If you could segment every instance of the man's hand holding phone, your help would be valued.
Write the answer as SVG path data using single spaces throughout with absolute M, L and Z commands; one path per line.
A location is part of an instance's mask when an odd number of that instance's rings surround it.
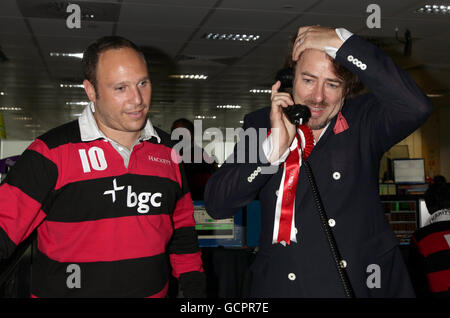
M 285 92 L 278 92 L 282 82 L 278 81 L 272 86 L 271 101 L 271 110 L 270 115 L 273 150 L 269 160 L 272 163 L 276 162 L 286 151 L 292 143 L 296 133 L 296 128 L 289 120 L 282 109 L 294 105 L 294 102 L 290 94 Z

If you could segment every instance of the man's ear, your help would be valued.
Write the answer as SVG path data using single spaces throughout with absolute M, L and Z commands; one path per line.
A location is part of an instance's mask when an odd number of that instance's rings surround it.
M 85 79 L 83 82 L 84 89 L 88 97 L 91 102 L 95 102 L 96 100 L 96 93 L 95 89 L 93 85 L 89 80 Z

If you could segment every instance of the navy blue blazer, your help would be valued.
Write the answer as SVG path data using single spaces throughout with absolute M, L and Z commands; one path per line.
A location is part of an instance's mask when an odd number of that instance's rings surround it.
M 380 201 L 378 190 L 379 162 L 384 152 L 416 130 L 429 116 L 432 110 L 431 103 L 406 72 L 398 68 L 385 53 L 357 35 L 352 35 L 338 50 L 335 60 L 356 74 L 371 92 L 345 101 L 341 112 L 349 124 L 349 129 L 335 135 L 333 130 L 337 116 L 333 119 L 308 158 L 328 216 L 331 229 L 335 237 L 353 288 L 357 297 L 414 297 L 412 286 L 395 236 L 386 220 Z M 300 170 L 296 195 L 295 224 L 297 231 L 297 243 L 293 242 L 285 247 L 279 244 L 272 244 L 275 204 L 283 170 L 281 165 L 273 174 L 261 174 L 257 168 L 268 164 L 261 161 L 254 163 L 226 163 L 210 178 L 205 191 L 205 202 L 207 211 L 213 218 L 224 218 L 232 216 L 237 210 L 258 197 L 261 203 L 262 223 L 259 251 L 253 266 L 252 297 L 344 297 L 344 293 L 314 202 L 303 164 Z M 243 128 L 270 128 L 270 106 L 245 116 Z

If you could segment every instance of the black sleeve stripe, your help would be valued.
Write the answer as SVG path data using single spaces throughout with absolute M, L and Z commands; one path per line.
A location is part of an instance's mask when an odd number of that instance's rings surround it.
M 38 202 L 42 204 L 44 203 L 49 194 L 55 187 L 58 175 L 58 170 L 56 164 L 41 154 L 33 150 L 26 149 L 6 176 L 5 182 L 20 189 L 23 192 Z
M 194 227 L 183 227 L 175 230 L 172 237 L 171 241 L 169 242 L 168 249 L 169 254 L 189 254 L 196 253 L 200 251 L 198 244 L 198 238 L 197 233 Z
M 183 296 L 187 298 L 202 298 L 206 297 L 206 277 L 205 273 L 196 271 L 194 272 L 189 272 L 181 274 L 179 278 L 180 285 L 183 292 Z
M 41 136 L 37 138 L 41 140 L 47 145 L 48 149 L 53 149 L 59 146 L 64 145 L 68 143 L 78 143 L 82 142 L 80 132 L 78 120 L 74 120 L 74 121 L 67 123 L 52 129 Z
M 450 227 L 450 221 L 440 221 L 442 222 L 437 222 L 424 227 L 419 230 L 415 233 L 415 237 L 417 241 L 420 241 L 429 235 L 433 234 L 433 233 L 445 231 L 449 229 Z
M 429 273 L 433 273 L 435 272 L 448 270 L 450 267 L 450 250 L 444 250 L 432 254 L 426 257 L 425 261 L 426 265 L 426 272 Z

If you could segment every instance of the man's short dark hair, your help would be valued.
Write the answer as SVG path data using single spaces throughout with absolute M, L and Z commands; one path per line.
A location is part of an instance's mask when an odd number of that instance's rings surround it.
M 429 187 L 425 194 L 425 201 L 428 210 L 430 214 L 432 214 L 437 211 L 444 209 L 450 209 L 450 186 L 446 182 L 445 177 L 439 175 L 434 177 L 433 182 Z
M 344 98 L 350 98 L 356 96 L 363 91 L 364 87 L 357 76 L 341 65 L 334 59 L 327 54 L 326 54 L 333 66 L 334 72 L 338 78 L 344 82 Z M 295 71 L 297 62 L 301 60 L 301 54 L 297 61 L 293 61 L 292 58 L 293 49 L 296 42 L 297 35 L 294 35 L 288 44 L 288 48 L 284 63 L 284 68 L 292 68 L 295 77 Z
M 87 79 L 94 87 L 97 94 L 97 89 L 96 72 L 100 54 L 108 50 L 113 49 L 130 48 L 134 50 L 142 56 L 145 61 L 145 57 L 143 51 L 135 44 L 131 41 L 122 37 L 118 36 L 107 36 L 100 38 L 88 46 L 83 55 L 82 63 L 83 67 L 84 79 Z

